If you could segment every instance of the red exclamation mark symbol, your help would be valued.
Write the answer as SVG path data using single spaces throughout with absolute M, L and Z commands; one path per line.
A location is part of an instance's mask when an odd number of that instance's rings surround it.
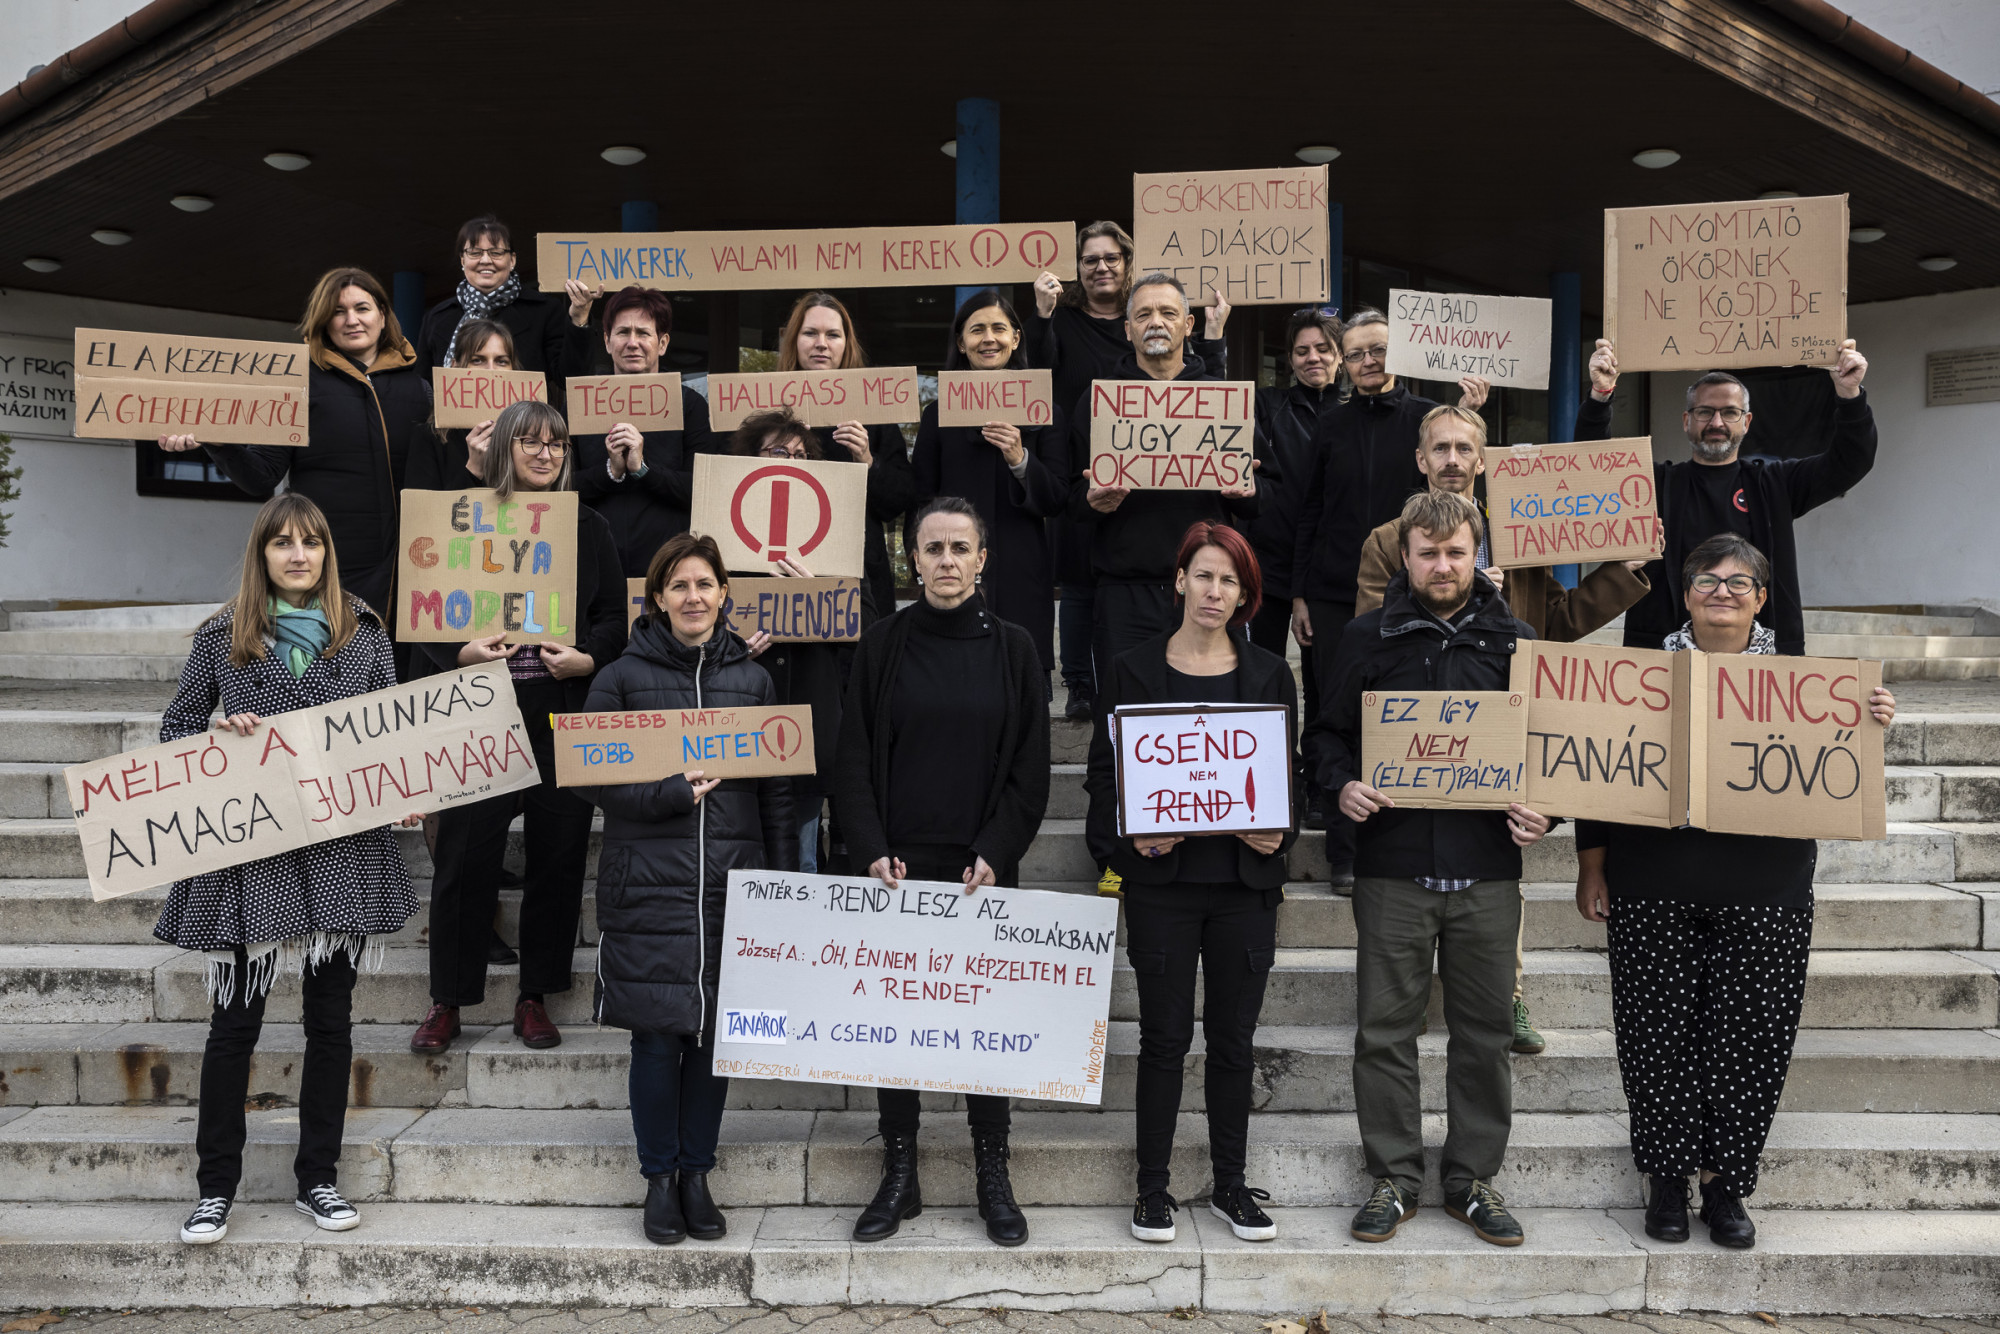
M 1246 770 L 1245 793 L 1245 799 L 1247 808 L 1254 816 L 1256 801 L 1254 778 L 1254 769 Z
M 784 558 L 786 554 L 788 515 L 789 481 L 781 478 L 773 480 L 769 513 L 768 557 L 774 562 Z

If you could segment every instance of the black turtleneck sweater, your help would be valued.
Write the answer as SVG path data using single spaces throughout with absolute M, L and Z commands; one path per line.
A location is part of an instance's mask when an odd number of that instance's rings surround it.
M 916 843 L 970 848 L 983 827 L 1008 705 L 1001 643 L 982 598 L 974 596 L 949 611 L 940 611 L 922 597 L 906 613 L 912 622 L 892 690 L 889 724 L 891 730 L 885 832 L 893 848 Z

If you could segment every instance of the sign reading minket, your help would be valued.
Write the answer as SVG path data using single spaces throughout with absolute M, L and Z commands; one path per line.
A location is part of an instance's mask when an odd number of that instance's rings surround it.
M 1330 217 L 1326 166 L 1257 170 L 1135 174 L 1133 188 L 1135 274 L 1165 272 L 1182 281 L 1194 306 L 1212 304 L 1212 288 L 1238 306 L 1326 300 L 1329 294 Z
M 407 642 L 460 642 L 506 633 L 512 642 L 576 643 L 578 495 L 574 492 L 518 492 L 503 502 L 492 488 L 455 491 L 402 491 L 397 584 L 402 610 L 391 629 L 397 639 Z
M 980 426 L 995 422 L 1023 425 L 1046 425 L 1052 420 L 1052 372 L 1046 369 L 1002 370 L 944 370 L 938 374 L 938 423 L 939 427 Z
M 116 440 L 190 434 L 205 443 L 257 444 L 302 447 L 307 444 L 309 356 L 301 344 L 78 328 L 75 332 L 76 437 Z
M 1503 568 L 1654 558 L 1663 548 L 1663 530 L 1658 517 L 1650 439 L 1643 437 L 1591 442 L 1487 448 L 1487 511 L 1493 564 Z
M 1253 472 L 1255 385 L 1250 382 L 1099 380 L 1090 385 L 1091 440 L 1090 481 L 1092 485 L 1165 490 L 1218 490 L 1242 487 Z
M 1413 808 L 1503 809 L 1513 802 L 1526 802 L 1528 705 L 1525 696 L 1516 692 L 1372 691 L 1362 694 L 1363 782 L 1390 797 L 1397 807 Z

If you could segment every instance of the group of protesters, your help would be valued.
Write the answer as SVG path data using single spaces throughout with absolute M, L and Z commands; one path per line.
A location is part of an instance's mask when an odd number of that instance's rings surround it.
M 1444 1209 L 1490 1244 L 1520 1245 L 1524 1231 L 1497 1189 L 1513 1118 L 1511 1057 L 1545 1050 L 1523 998 L 1523 855 L 1556 821 L 1518 802 L 1503 811 L 1403 809 L 1364 779 L 1361 698 L 1370 690 L 1504 690 L 1522 640 L 1578 641 L 1622 616 L 1627 646 L 1725 653 L 1804 652 L 1794 520 L 1863 479 L 1877 449 L 1860 354 L 1850 341 L 1829 369 L 1836 403 L 1824 452 L 1776 461 L 1740 454 L 1752 417 L 1748 385 L 1715 371 L 1689 386 L 1683 423 L 1692 459 L 1654 465 L 1665 548 L 1652 560 L 1603 563 L 1570 587 L 1547 568 L 1495 569 L 1477 482 L 1485 466 L 1487 382 L 1468 376 L 1451 405 L 1428 401 L 1387 370 L 1387 317 L 1307 306 L 1286 327 L 1287 386 L 1258 391 L 1253 470 L 1220 491 L 1127 490 L 1089 478 L 1092 382 L 1223 379 L 1228 302 L 1197 308 L 1174 277 L 1135 272 L 1133 240 L 1113 221 L 1080 230 L 1074 281 L 1043 273 L 1027 318 L 996 288 L 962 301 L 943 350 L 946 369 L 1050 369 L 1055 407 L 1045 425 L 946 426 L 925 406 L 912 447 L 893 425 L 812 427 L 779 409 L 717 434 L 701 393 L 682 389 L 681 429 L 572 434 L 559 407 L 567 375 L 657 373 L 673 336 L 673 302 L 654 289 L 529 291 L 507 226 L 482 216 L 458 233 L 462 280 L 410 341 L 371 274 L 335 268 L 312 291 L 300 328 L 310 353 L 310 429 L 303 449 L 159 440 L 167 451 L 201 450 L 233 483 L 260 498 L 236 597 L 198 630 L 162 740 L 233 728 L 428 674 L 482 668 L 510 678 L 542 778 L 535 788 L 407 818 L 430 846 L 430 1007 L 409 1043 L 420 1054 L 447 1051 L 496 964 L 519 964 L 512 1033 L 533 1049 L 562 1043 L 550 999 L 571 990 L 592 820 L 601 811 L 592 1019 L 631 1031 L 630 1101 L 651 1241 L 723 1237 L 728 1220 L 710 1190 L 728 1082 L 712 1070 L 728 874 L 750 868 L 1014 887 L 1048 804 L 1053 713 L 1090 724 L 1086 835 L 1103 893 L 1120 894 L 1139 1006 L 1134 1237 L 1175 1238 L 1170 1162 L 1201 978 L 1211 1210 L 1245 1241 L 1277 1236 L 1247 1169 L 1254 1044 L 1293 846 L 1303 825 L 1323 825 L 1331 879 L 1351 894 L 1356 928 L 1354 1094 L 1371 1194 L 1350 1225 L 1356 1239 L 1386 1242 L 1418 1207 L 1425 1172 L 1417 1043 L 1441 980 L 1449 1128 L 1439 1168 Z M 1581 822 L 1577 909 L 1608 928 L 1616 1034 L 1650 1236 L 1686 1241 L 1693 1179 L 1714 1242 L 1753 1245 L 1747 1211 L 1798 1024 L 1813 913 L 1813 841 Z M 241 1172 L 246 1082 L 270 987 L 295 977 L 305 992 L 297 1208 L 328 1230 L 360 1221 L 336 1185 L 357 975 L 420 908 L 394 834 L 383 828 L 176 883 L 155 935 L 207 956 L 214 1009 L 200 1089 L 198 1203 L 180 1232 L 188 1243 L 222 1239 Z M 867 469 L 862 636 L 852 645 L 743 638 L 724 617 L 732 574 L 713 538 L 689 531 L 695 456 L 717 452 L 853 464 Z M 401 491 L 467 488 L 578 492 L 574 643 L 498 634 L 460 644 L 396 644 L 390 624 Z M 1181 703 L 1277 704 L 1286 710 L 1303 792 L 1289 828 L 1242 834 L 1120 837 L 1112 725 L 1119 707 Z M 809 703 L 818 771 L 785 777 L 709 778 L 699 768 L 654 783 L 557 788 L 553 713 Z M 921 1211 L 917 1092 L 880 1089 L 883 1176 L 852 1237 L 878 1242 Z M 993 1242 L 1018 1246 L 1030 1230 L 1009 1178 L 1009 1100 L 966 1096 L 980 1215 Z M 518 402 L 470 430 L 438 430 L 428 382 L 441 365 L 546 372 L 551 402 Z M 843 370 L 867 365 L 856 322 L 837 295 L 809 291 L 795 302 L 778 343 L 780 371 Z M 1616 347 L 1597 342 L 1576 434 L 1606 439 L 1619 380 Z M 899 610 L 886 526 L 898 521 L 918 596 Z M 516 943 L 496 926 L 507 884 L 521 887 Z M 627 629 L 626 580 L 644 579 L 643 610 Z M 508 872 L 509 829 L 519 816 L 523 873 Z M 1886 725 L 1895 700 L 1878 689 L 1870 709 Z

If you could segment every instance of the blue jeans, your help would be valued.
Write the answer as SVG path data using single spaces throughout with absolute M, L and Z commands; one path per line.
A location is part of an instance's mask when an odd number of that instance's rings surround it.
M 803 873 L 813 874 L 818 872 L 819 831 L 820 816 L 816 813 L 800 826 L 798 869 Z
M 642 1174 L 649 1178 L 675 1171 L 704 1173 L 714 1169 L 728 1080 L 712 1073 L 713 1032 L 699 1042 L 691 1035 L 633 1032 L 631 1038 L 629 1098 Z

